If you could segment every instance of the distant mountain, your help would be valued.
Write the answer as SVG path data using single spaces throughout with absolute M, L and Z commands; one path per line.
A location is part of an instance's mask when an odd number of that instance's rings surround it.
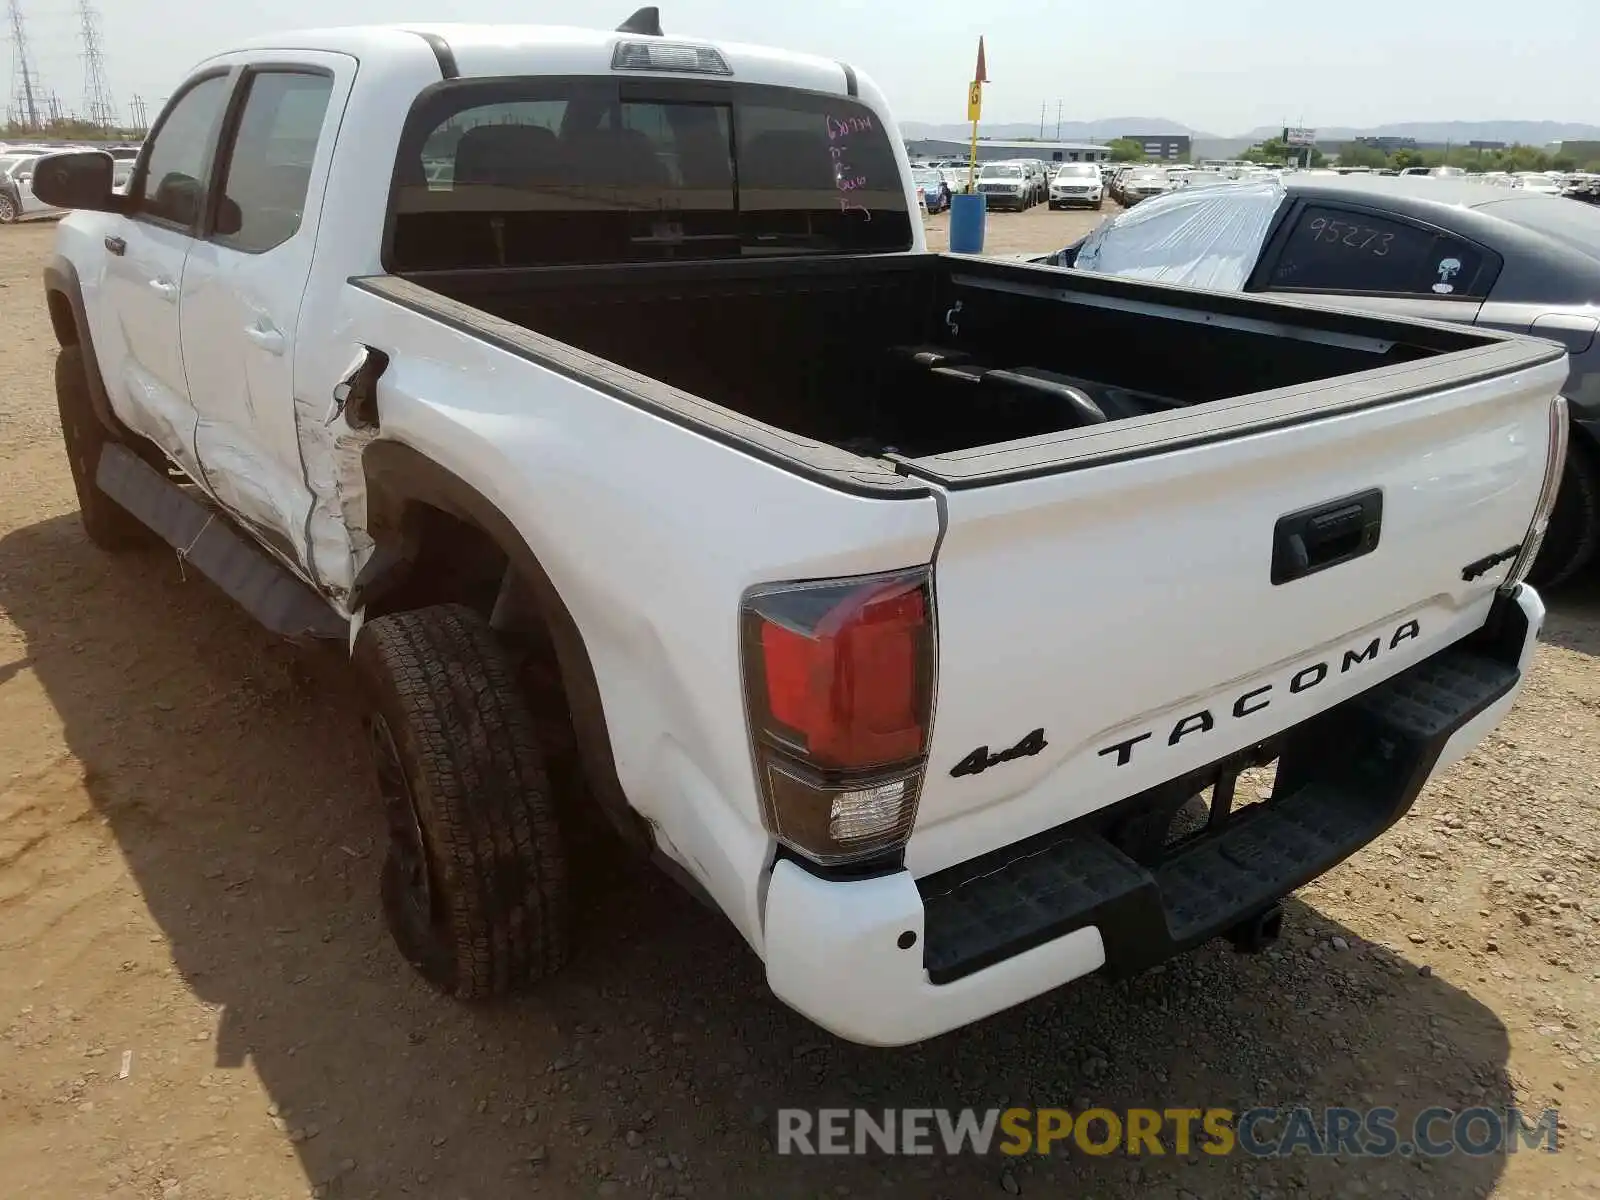
M 1059 125 L 1052 119 L 1045 120 L 1043 137 L 1050 140 L 1081 141 L 1105 141 L 1115 137 L 1129 135 L 1187 135 L 1204 137 L 1184 125 L 1164 118 L 1142 117 L 1128 117 L 1081 121 L 1063 121 Z M 970 137 L 971 125 L 964 124 L 905 121 L 900 124 L 903 136 L 914 139 L 927 138 L 962 140 Z M 1038 122 L 982 122 L 979 128 L 980 137 L 1004 140 L 1041 136 Z
M 1538 146 L 1557 141 L 1600 140 L 1600 125 L 1546 121 L 1497 120 L 1476 122 L 1409 122 L 1391 123 L 1369 128 L 1334 127 L 1317 129 L 1317 141 L 1323 145 L 1352 140 L 1356 137 L 1410 137 L 1421 143 L 1449 143 L 1461 145 L 1476 141 L 1494 141 Z M 1246 135 L 1252 142 L 1279 135 L 1282 127 L 1259 127 Z

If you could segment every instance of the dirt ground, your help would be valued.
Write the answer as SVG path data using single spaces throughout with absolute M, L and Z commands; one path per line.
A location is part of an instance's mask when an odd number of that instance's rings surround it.
M 375 912 L 382 825 L 367 783 L 352 696 L 338 663 L 282 648 L 167 554 L 112 560 L 84 540 L 60 447 L 50 381 L 54 346 L 38 283 L 52 228 L 0 228 L 0 1195 L 35 1200 L 332 1197 L 820 1197 L 1145 1196 L 1216 1200 L 1350 1196 L 1539 1198 L 1600 1195 L 1596 1062 L 1600 1060 L 1600 803 L 1600 584 L 1558 599 L 1525 698 L 1501 731 L 1433 787 L 1395 831 L 1289 902 L 1286 936 L 1269 954 L 1243 957 L 1217 944 L 1126 983 L 1089 980 L 917 1048 L 884 1052 L 837 1042 L 768 995 L 760 965 L 728 925 L 647 871 L 587 879 L 576 959 L 560 978 L 516 1003 L 474 1008 L 438 999 L 396 956 Z M 799 1159 L 773 1153 L 779 1107 L 1111 1106 L 1396 1105 L 1561 1107 L 1561 1152 L 1430 1159 L 1135 1157 Z M 991 218 L 991 250 L 1052 250 L 1094 224 L 1095 216 L 1043 210 Z

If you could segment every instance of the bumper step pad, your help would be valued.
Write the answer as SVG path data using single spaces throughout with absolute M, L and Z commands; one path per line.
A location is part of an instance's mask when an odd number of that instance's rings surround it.
M 924 965 L 934 983 L 948 983 L 1079 928 L 1099 926 L 1111 974 L 1133 973 L 1223 932 L 1323 873 L 1377 837 L 1410 808 L 1450 735 L 1513 689 L 1519 672 L 1486 647 L 1453 646 L 1288 733 L 1272 799 L 1238 813 L 1217 832 L 1186 842 L 1155 866 L 1142 866 L 1105 838 L 1093 815 L 917 881 L 925 906 Z

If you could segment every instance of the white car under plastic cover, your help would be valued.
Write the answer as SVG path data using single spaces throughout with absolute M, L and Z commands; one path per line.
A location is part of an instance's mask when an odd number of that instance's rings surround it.
M 1235 291 L 1242 289 L 1253 268 L 1286 190 L 1279 181 L 1218 185 L 1227 189 L 1227 203 L 1218 203 L 1216 188 L 1192 187 L 1147 201 L 1133 210 L 1103 223 L 1083 243 L 1075 262 L 1076 269 L 1172 284 Z

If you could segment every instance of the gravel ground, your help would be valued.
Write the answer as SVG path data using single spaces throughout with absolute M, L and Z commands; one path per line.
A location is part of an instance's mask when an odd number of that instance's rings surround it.
M 1216 944 L 1129 982 L 1087 981 L 915 1049 L 872 1051 L 832 1039 L 769 998 L 759 964 L 727 925 L 652 875 L 609 862 L 585 871 L 578 956 L 561 978 L 517 1003 L 469 1009 L 436 998 L 397 959 L 374 911 L 382 828 L 367 788 L 349 684 L 338 664 L 279 647 L 204 583 L 184 581 L 170 555 L 111 560 L 84 541 L 60 449 L 49 380 L 54 347 L 37 282 L 51 228 L 0 228 L 0 897 L 0 1195 L 37 1198 L 436 1197 L 975 1197 L 1008 1195 L 1195 1198 L 1569 1196 L 1600 1195 L 1596 1142 L 1600 901 L 1596 899 L 1600 584 L 1559 599 L 1522 704 L 1494 737 L 1429 790 L 1409 817 L 1371 848 L 1289 902 L 1286 936 L 1269 954 L 1244 957 Z M 1396 1105 L 1561 1107 L 1563 1151 L 1432 1160 L 1181 1156 L 795 1159 L 772 1152 L 780 1106 L 1112 1106 Z M 1048 250 L 1073 239 L 1097 218 L 1039 210 L 991 218 L 991 251 Z

